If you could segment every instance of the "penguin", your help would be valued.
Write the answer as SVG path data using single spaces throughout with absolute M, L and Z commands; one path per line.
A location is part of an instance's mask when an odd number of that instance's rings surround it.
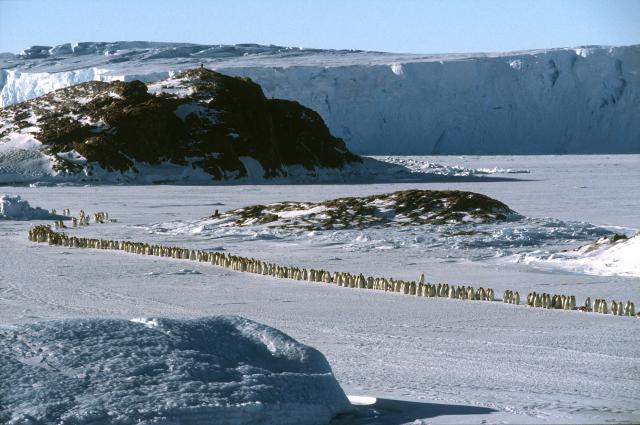
M 534 301 L 534 307 L 542 307 L 542 302 L 541 298 L 539 294 L 536 294 Z
M 473 300 L 475 299 L 475 295 L 474 288 L 472 287 L 468 287 L 467 292 L 467 297 L 469 300 Z
M 606 300 L 602 299 L 604 300 L 601 300 L 600 309 L 600 313 L 604 314 L 608 314 L 608 308 Z
M 479 300 L 484 301 L 485 299 L 485 290 L 481 287 L 477 290 L 476 294 L 476 298 Z
M 533 307 L 534 293 L 529 293 L 527 296 L 527 306 L 532 307 Z
M 494 301 L 494 290 L 491 288 L 488 289 L 487 297 L 488 301 Z

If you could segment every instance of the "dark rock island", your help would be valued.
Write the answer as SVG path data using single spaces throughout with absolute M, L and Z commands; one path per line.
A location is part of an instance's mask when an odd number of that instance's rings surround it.
M 347 164 L 359 164 L 362 159 L 349 151 L 342 140 L 332 136 L 319 114 L 293 101 L 266 98 L 260 86 L 245 78 L 231 77 L 203 68 L 181 72 L 167 79 L 148 84 L 138 81 L 88 82 L 55 91 L 35 99 L 0 109 L 0 145 L 19 142 L 28 136 L 32 142 L 41 142 L 40 152 L 51 158 L 51 166 L 55 172 L 70 175 L 83 173 L 89 176 L 98 172 L 142 173 L 139 166 L 170 164 L 203 171 L 211 176 L 211 180 L 232 180 L 251 175 L 258 178 L 287 177 L 290 168 L 311 174 L 322 168 L 340 169 Z

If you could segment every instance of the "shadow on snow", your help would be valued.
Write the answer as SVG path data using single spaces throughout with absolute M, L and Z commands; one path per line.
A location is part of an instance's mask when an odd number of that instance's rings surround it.
M 348 413 L 342 414 L 332 420 L 329 425 L 399 425 L 423 419 L 427 419 L 441 416 L 464 415 L 474 415 L 489 414 L 497 411 L 490 408 L 475 406 L 429 403 L 378 398 L 372 405 L 354 405 L 354 410 Z

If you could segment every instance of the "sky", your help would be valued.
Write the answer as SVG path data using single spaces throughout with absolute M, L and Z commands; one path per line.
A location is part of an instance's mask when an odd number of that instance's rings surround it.
M 179 1 L 145 0 L 0 0 L 0 51 L 17 53 L 28 46 L 61 44 L 66 42 L 136 40 L 186 42 L 208 44 L 254 43 L 313 48 L 355 49 L 410 53 L 433 53 L 506 51 L 587 45 L 619 45 L 640 44 L 640 0 L 328 0 L 193 0 Z

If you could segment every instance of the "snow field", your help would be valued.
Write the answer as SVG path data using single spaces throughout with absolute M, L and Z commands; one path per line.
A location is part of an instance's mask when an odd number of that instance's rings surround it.
M 87 248 L 103 250 L 118 250 L 141 255 L 149 255 L 209 263 L 215 266 L 227 268 L 238 272 L 258 274 L 284 279 L 332 284 L 342 287 L 394 292 L 419 297 L 439 297 L 464 300 L 495 301 L 493 288 L 474 288 L 470 286 L 426 283 L 422 274 L 419 282 L 389 279 L 345 272 L 335 272 L 297 267 L 286 266 L 245 257 L 222 253 L 169 246 L 151 245 L 141 242 L 72 237 L 52 231 L 50 227 L 41 225 L 29 229 L 28 240 L 35 242 L 47 242 L 51 245 L 55 245 L 74 248 Z M 527 305 L 531 307 L 542 307 L 552 309 L 576 310 L 576 296 L 543 294 L 543 302 L 538 294 L 531 292 L 527 297 Z M 596 308 L 591 308 L 590 297 L 586 297 L 585 304 L 579 311 L 609 314 L 606 302 L 596 299 Z M 616 301 L 611 301 L 614 315 L 635 317 L 634 303 L 628 300 L 624 308 L 618 309 Z M 520 293 L 506 290 L 502 302 L 519 305 Z M 636 318 L 640 319 L 640 312 Z
M 45 317 L 123 317 L 168 315 L 174 317 L 190 317 L 211 314 L 237 314 L 277 327 L 324 352 L 346 393 L 398 400 L 392 411 L 412 411 L 396 424 L 422 419 L 432 423 L 476 423 L 480 422 L 533 423 L 600 423 L 606 420 L 635 422 L 634 406 L 640 403 L 636 395 L 640 389 L 637 343 L 640 339 L 638 321 L 607 315 L 590 315 L 577 312 L 519 308 L 506 304 L 400 296 L 390 292 L 341 290 L 331 285 L 302 284 L 286 279 L 272 279 L 260 275 L 239 273 L 195 262 L 189 268 L 201 274 L 176 274 L 177 269 L 185 269 L 185 260 L 124 255 L 116 251 L 105 251 L 99 256 L 92 250 L 77 250 L 68 256 L 69 248 L 26 244 L 24 229 L 10 238 L 15 247 L 1 261 L 15 266 L 6 269 L 10 284 L 0 291 L 3 320 L 28 322 Z M 19 259 L 27 254 L 31 264 L 22 266 Z M 86 266 L 68 268 L 72 264 Z
M 350 395 L 375 397 L 377 402 L 360 415 L 346 417 L 340 424 L 431 423 L 635 423 L 639 421 L 640 391 L 640 321 L 622 317 L 538 308 L 524 308 L 509 304 L 409 296 L 389 292 L 348 290 L 330 285 L 310 284 L 235 271 L 186 260 L 127 254 L 116 250 L 77 249 L 29 243 L 25 237 L 31 222 L 4 220 L 0 222 L 1 241 L 8 247 L 0 258 L 0 323 L 22 323 L 61 318 L 197 317 L 215 314 L 240 315 L 279 329 L 324 353 L 343 389 Z M 222 212 L 252 204 L 266 204 L 289 199 L 316 201 L 347 196 L 364 196 L 410 188 L 471 190 L 499 199 L 523 215 L 589 222 L 628 235 L 638 232 L 637 157 L 610 156 L 564 157 L 439 157 L 439 163 L 475 168 L 530 169 L 526 180 L 494 182 L 397 183 L 392 185 L 245 186 L 205 187 L 190 186 L 4 187 L 6 193 L 22 195 L 38 206 L 109 211 L 119 222 L 101 226 L 83 226 L 73 230 L 75 236 L 146 242 L 151 245 L 184 246 L 211 252 L 232 252 L 288 266 L 303 264 L 316 269 L 337 270 L 415 280 L 423 271 L 432 282 L 470 282 L 475 287 L 492 287 L 500 295 L 506 290 L 555 294 L 575 294 L 577 298 L 637 299 L 639 278 L 619 276 L 604 277 L 491 259 L 433 258 L 430 249 L 415 253 L 400 246 L 389 250 L 350 250 L 335 241 L 319 246 L 280 235 L 247 232 L 242 235 L 152 231 L 153 222 L 178 227 L 182 218 L 209 216 L 215 208 Z M 560 233 L 568 250 L 584 244 L 571 238 L 571 232 Z M 375 241 L 376 235 L 362 235 Z M 474 248 L 465 248 L 472 257 Z

